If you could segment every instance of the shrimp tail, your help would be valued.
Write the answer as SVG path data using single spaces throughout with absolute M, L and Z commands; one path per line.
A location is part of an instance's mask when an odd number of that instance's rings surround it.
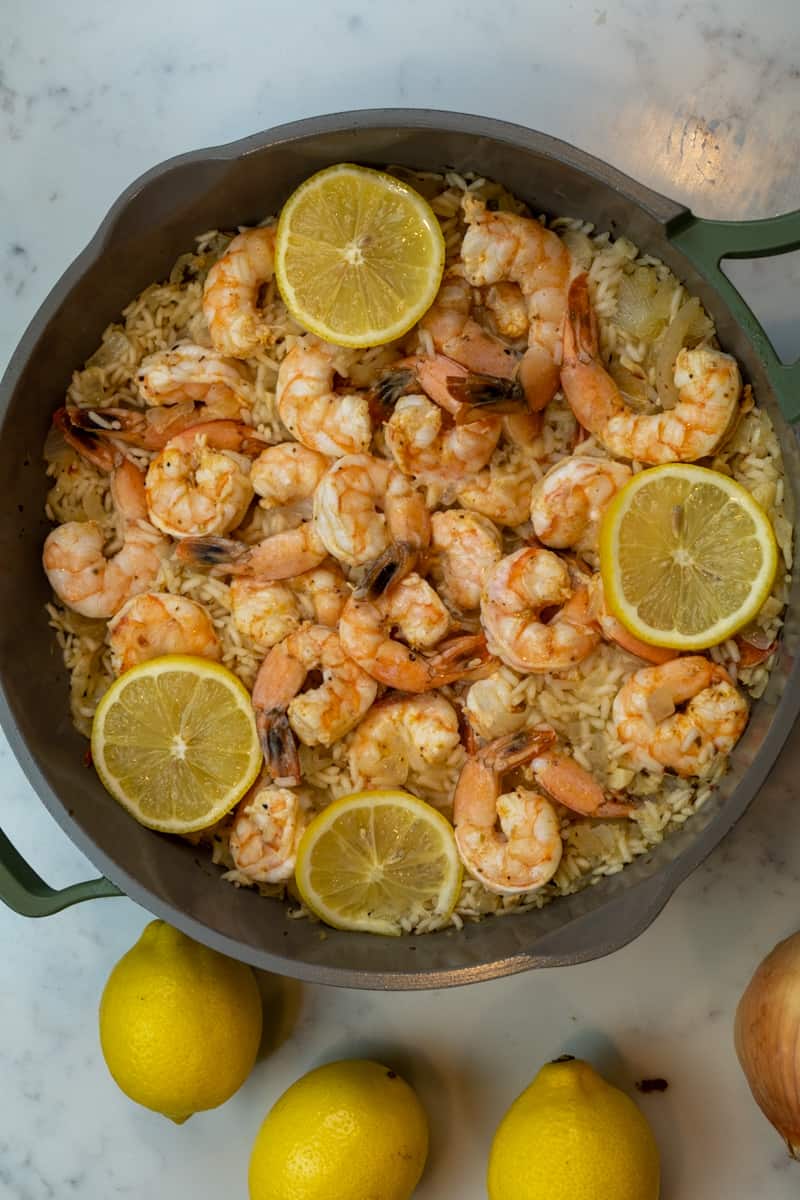
M 454 705 L 458 720 L 459 740 L 469 758 L 476 755 L 479 747 L 478 734 L 471 720 L 465 704 L 460 696 L 454 703 Z
M 455 424 L 465 424 L 481 418 L 485 413 L 508 414 L 524 411 L 526 407 L 525 393 L 517 379 L 505 379 L 477 372 L 469 372 L 462 376 L 448 376 L 446 382 L 451 396 L 461 406 L 455 416 Z
M 382 411 L 387 411 L 394 407 L 399 399 L 413 390 L 416 383 L 416 373 L 408 367 L 385 371 L 372 390 L 378 405 Z
M 635 811 L 637 807 L 636 803 L 611 800 L 606 800 L 592 815 L 594 816 L 613 819 L 631 816 Z
M 531 729 L 523 729 L 496 739 L 478 751 L 478 756 L 485 765 L 498 775 L 502 775 L 530 761 L 550 748 L 558 738 L 555 731 L 550 725 L 542 725 Z
M 758 646 L 741 636 L 736 636 L 735 641 L 739 651 L 738 668 L 747 669 L 765 662 L 775 651 L 777 647 L 777 640 L 773 640 L 765 646 Z
M 285 709 L 275 708 L 267 710 L 258 710 L 256 716 L 256 725 L 266 764 L 274 782 L 281 786 L 296 786 L 301 783 L 302 775 L 296 741 Z
M 418 548 L 406 541 L 395 541 L 371 564 L 359 586 L 354 591 L 355 599 L 375 599 L 388 591 L 413 570 L 419 554 Z
M 54 412 L 52 424 L 60 432 L 66 443 L 84 459 L 103 471 L 111 471 L 122 461 L 122 455 L 107 441 L 108 433 L 92 422 L 93 414 L 72 406 L 63 406 Z
M 569 756 L 547 748 L 543 754 L 537 755 L 532 764 L 533 777 L 554 799 L 570 810 L 582 816 L 605 818 L 617 818 L 630 816 L 637 806 L 632 802 L 626 802 L 614 797 L 608 798 L 597 780 L 584 768 Z
M 486 677 L 497 668 L 497 661 L 489 652 L 484 633 L 479 633 L 454 637 L 440 644 L 438 651 L 428 660 L 433 678 L 432 687 L 440 687 L 461 680 L 474 680 Z
M 589 296 L 588 275 L 584 273 L 575 278 L 570 285 L 568 296 L 568 311 L 563 334 L 564 363 L 568 364 L 577 362 L 592 363 L 597 357 L 599 345 L 599 337 L 597 319 Z
M 227 537 L 208 535 L 210 536 L 185 537 L 180 540 L 175 550 L 175 556 L 182 563 L 199 566 L 212 567 L 229 567 L 248 553 L 250 548 L 243 543 Z

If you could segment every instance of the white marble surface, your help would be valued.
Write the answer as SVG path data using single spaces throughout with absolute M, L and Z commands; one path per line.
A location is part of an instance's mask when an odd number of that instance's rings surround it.
M 290 118 L 346 108 L 393 105 L 452 108 L 517 120 L 570 140 L 710 216 L 741 217 L 778 213 L 799 203 L 800 19 L 794 0 L 599 0 L 595 3 L 467 0 L 277 4 L 270 0 L 231 0 L 222 8 L 179 0 L 122 5 L 34 0 L 0 8 L 0 365 L 57 276 L 90 237 L 112 199 L 136 174 L 169 154 L 230 139 Z M 798 738 L 745 819 L 636 944 L 601 962 L 447 992 L 401 996 L 336 991 L 265 979 L 272 1044 L 244 1088 L 226 1107 L 177 1128 L 127 1102 L 106 1074 L 97 1042 L 96 1008 L 110 966 L 138 935 L 149 915 L 125 899 L 95 902 L 36 923 L 0 910 L 0 1195 L 6 1199 L 245 1196 L 248 1149 L 263 1114 L 288 1083 L 312 1066 L 337 1056 L 368 1054 L 393 1062 L 417 1085 L 431 1115 L 434 1142 L 419 1200 L 479 1200 L 487 1145 L 502 1111 L 544 1060 L 566 1051 L 586 1055 L 629 1090 L 641 1076 L 666 1076 L 670 1090 L 640 1099 L 663 1149 L 665 1200 L 788 1200 L 800 1190 L 800 1173 L 751 1101 L 731 1048 L 731 1019 L 738 996 L 759 957 L 800 923 L 800 822 L 793 792 Z M 64 884 L 94 873 L 43 810 L 5 746 L 0 749 L 1 824 L 49 881 Z M 787 357 L 798 350 L 798 256 L 778 263 L 737 265 L 739 279 Z

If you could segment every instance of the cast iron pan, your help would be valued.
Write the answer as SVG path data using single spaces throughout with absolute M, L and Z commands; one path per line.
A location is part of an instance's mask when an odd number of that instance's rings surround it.
M 797 445 L 790 424 L 800 417 L 800 365 L 781 365 L 764 333 L 719 266 L 721 258 L 774 255 L 800 246 L 800 211 L 764 221 L 707 222 L 577 149 L 526 128 L 466 115 L 414 110 L 375 110 L 320 117 L 280 127 L 229 145 L 176 157 L 145 174 L 123 193 L 91 242 L 58 282 L 30 324 L 0 385 L 0 476 L 4 481 L 0 522 L 0 721 L 33 787 L 62 828 L 104 875 L 56 892 L 45 884 L 0 832 L 0 898 L 25 916 L 45 916 L 83 899 L 123 893 L 211 947 L 263 968 L 317 982 L 369 988 L 402 989 L 449 986 L 543 966 L 570 964 L 606 955 L 642 933 L 680 883 L 733 826 L 763 783 L 800 709 L 797 665 L 799 584 L 794 583 L 778 662 L 765 695 L 756 705 L 719 792 L 684 827 L 624 870 L 543 909 L 428 935 L 393 939 L 325 930 L 312 922 L 290 920 L 283 906 L 220 883 L 218 869 L 190 845 L 149 832 L 109 799 L 85 759 L 86 743 L 72 728 L 68 714 L 67 679 L 43 609 L 49 593 L 39 557 L 48 526 L 42 512 L 46 488 L 41 451 L 52 413 L 62 400 L 72 372 L 97 346 L 102 330 L 144 286 L 164 276 L 200 230 L 253 223 L 278 209 L 297 183 L 324 165 L 342 161 L 476 172 L 497 178 L 538 211 L 585 217 L 665 260 L 714 317 L 722 346 L 734 354 L 777 427 L 785 456 L 788 484 L 799 478 Z

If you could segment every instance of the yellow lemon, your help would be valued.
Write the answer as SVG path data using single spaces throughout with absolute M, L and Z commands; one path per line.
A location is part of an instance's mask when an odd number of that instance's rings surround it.
M 647 643 L 689 651 L 717 645 L 753 620 L 769 595 L 777 569 L 777 546 L 770 519 L 748 490 L 727 475 L 691 464 L 670 464 L 639 472 L 622 488 L 604 513 L 600 533 L 600 566 L 608 609 L 638 638 Z
M 103 697 L 94 716 L 91 741 L 93 763 L 106 789 L 143 825 L 166 832 L 183 834 L 210 826 L 226 814 L 248 789 L 261 768 L 262 758 L 250 695 L 235 675 L 219 664 L 200 657 L 169 655 L 143 662 L 117 678 Z
M 316 173 L 297 188 L 282 208 L 276 235 L 275 266 L 277 285 L 290 312 L 304 327 L 329 342 L 348 347 L 374 346 L 398 338 L 416 323 L 433 302 L 441 281 L 445 256 L 444 240 L 437 218 L 425 199 L 414 189 L 385 173 L 344 162 Z
M 266 1116 L 254 1143 L 249 1170 L 249 1200 L 409 1200 L 424 1169 L 428 1147 L 428 1127 L 425 1113 L 413 1089 L 392 1070 L 368 1060 L 348 1060 L 328 1064 L 301 1077 L 281 1097 Z
M 255 1062 L 262 1031 L 262 1005 L 254 974 L 248 966 L 203 946 L 160 920 L 147 925 L 138 942 L 122 957 L 112 971 L 102 995 L 99 1017 L 101 1048 L 110 1073 L 123 1092 L 133 1100 L 182 1124 L 194 1112 L 216 1107 L 231 1097 L 247 1078 Z
M 344 797 L 324 809 L 308 826 L 298 849 L 295 880 L 304 902 L 318 917 L 334 927 L 396 936 L 424 921 L 431 928 L 447 924 L 460 893 L 462 872 L 452 826 L 436 809 L 409 793 L 387 789 L 359 792 Z
M 487 1178 L 489 1200 L 658 1200 L 660 1185 L 659 1157 L 656 1143 L 647 1121 L 631 1099 L 601 1078 L 587 1062 L 566 1058 L 544 1066 L 528 1088 L 518 1097 L 498 1126 L 491 1150 Z

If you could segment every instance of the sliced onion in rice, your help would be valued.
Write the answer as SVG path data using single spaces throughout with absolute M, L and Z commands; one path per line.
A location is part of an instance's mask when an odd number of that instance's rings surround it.
M 64 438 L 62 431 L 54 425 L 50 425 L 43 448 L 43 457 L 48 464 L 65 464 L 76 458 L 76 452 L 69 447 Z
M 634 401 L 636 406 L 645 406 L 648 399 L 648 387 L 647 380 L 635 374 L 620 363 L 612 360 L 609 364 L 608 370 L 621 392 Z
M 660 280 L 657 273 L 652 267 L 641 266 L 622 276 L 619 287 L 615 321 L 628 333 L 638 339 L 654 339 L 669 322 L 672 299 L 675 289 L 675 281 L 671 278 Z
M 680 309 L 661 338 L 656 357 L 655 369 L 656 385 L 659 399 L 664 409 L 673 409 L 678 401 L 678 393 L 674 383 L 674 366 L 676 358 L 686 339 L 694 320 L 701 311 L 700 302 L 696 297 L 691 297 Z
M 68 394 L 70 403 L 74 403 L 83 409 L 108 407 L 109 401 L 106 397 L 106 387 L 105 372 L 103 368 L 93 365 L 89 365 L 83 370 L 75 373 Z M 90 362 L 101 352 L 102 346 L 89 361 Z
M 691 296 L 680 308 L 661 337 L 657 346 L 655 369 L 656 385 L 660 402 L 665 409 L 674 408 L 678 400 L 677 390 L 674 383 L 674 364 L 678 353 L 685 344 L 696 345 L 709 337 L 713 332 L 713 324 L 703 309 L 699 299 Z
M 104 332 L 102 344 L 87 361 L 90 368 L 106 368 L 134 362 L 136 355 L 135 349 L 126 334 L 118 327 L 111 326 Z

